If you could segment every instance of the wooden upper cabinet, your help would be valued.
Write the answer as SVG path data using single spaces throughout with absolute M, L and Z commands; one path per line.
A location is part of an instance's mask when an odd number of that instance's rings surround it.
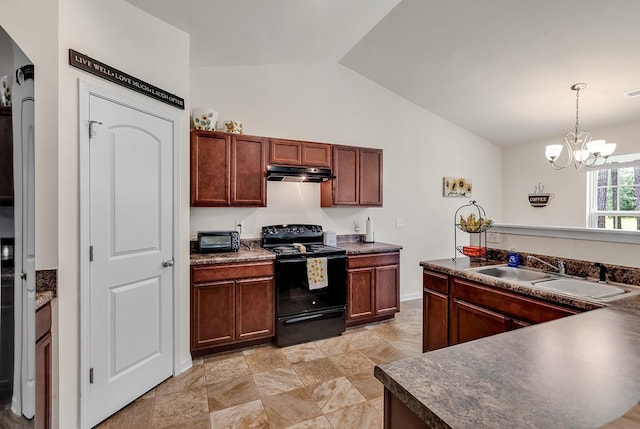
M 360 148 L 359 182 L 360 192 L 360 205 L 373 206 L 382 206 L 382 181 L 383 177 L 382 168 L 382 150 L 376 149 Z
M 262 137 L 258 137 L 237 135 L 231 135 L 231 198 L 230 205 L 235 206 L 239 206 L 262 207 L 266 206 L 266 162 L 267 146 L 266 139 Z
M 382 150 L 378 149 L 363 148 L 344 146 L 333 146 L 332 170 L 336 178 L 332 181 L 324 182 L 321 187 L 321 207 L 344 206 L 382 206 Z
M 319 167 L 331 167 L 331 145 L 327 144 L 281 139 L 269 139 L 270 148 L 269 164 L 304 166 Z
M 230 140 L 226 135 L 215 133 L 199 131 L 192 131 L 191 136 L 191 206 L 228 206 L 230 202 L 230 176 L 231 168 L 230 155 L 231 151 Z
M 266 176 L 267 145 L 266 138 L 205 131 L 191 131 L 191 206 L 207 207 L 243 206 L 256 207 L 266 207 Z

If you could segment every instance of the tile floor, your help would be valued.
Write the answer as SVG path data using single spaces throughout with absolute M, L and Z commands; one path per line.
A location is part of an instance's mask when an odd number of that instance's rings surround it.
M 10 406 L 10 402 L 6 402 L 8 403 L 0 404 L 0 429 L 31 429 L 34 427 L 34 423 L 33 419 L 30 420 L 16 415 L 11 411 Z
M 401 310 L 394 320 L 348 329 L 342 336 L 283 348 L 268 345 L 194 359 L 192 368 L 179 376 L 169 379 L 99 425 L 98 429 L 187 428 L 208 429 L 231 428 L 334 428 L 382 428 L 383 386 L 373 375 L 373 368 L 377 364 L 400 359 L 421 353 L 422 313 L 421 299 L 401 302 Z

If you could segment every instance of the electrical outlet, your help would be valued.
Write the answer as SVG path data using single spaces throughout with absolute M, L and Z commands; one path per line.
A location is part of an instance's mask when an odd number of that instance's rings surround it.
M 403 227 L 404 225 L 404 218 L 396 218 L 396 227 L 399 228 Z
M 243 221 L 236 221 L 235 223 L 235 227 L 237 231 L 242 231 L 243 227 Z
M 487 243 L 498 244 L 502 244 L 501 241 L 502 241 L 502 237 L 500 233 L 492 232 L 487 232 Z
M 360 230 L 360 226 L 357 220 L 358 219 L 354 219 L 354 230 L 355 232 L 359 232 Z

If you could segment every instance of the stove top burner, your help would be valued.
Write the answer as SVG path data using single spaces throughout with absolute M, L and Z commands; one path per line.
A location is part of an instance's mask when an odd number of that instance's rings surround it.
M 346 254 L 345 250 L 334 247 L 323 245 L 323 231 L 321 225 L 287 224 L 285 225 L 275 225 L 262 227 L 262 246 L 266 249 L 276 253 L 278 259 L 298 257 L 320 257 Z
M 289 245 L 282 245 L 267 249 L 279 255 L 299 255 L 318 256 L 332 254 L 340 254 L 345 252 L 344 250 L 336 247 L 321 245 L 323 244 L 318 244 L 296 245 L 293 244 Z

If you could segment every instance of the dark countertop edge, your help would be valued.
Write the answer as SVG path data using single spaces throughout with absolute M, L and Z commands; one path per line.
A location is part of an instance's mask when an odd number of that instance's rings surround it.
M 198 254 L 194 253 L 190 255 L 190 265 L 192 266 L 196 265 L 219 264 L 243 262 L 253 262 L 273 260 L 276 258 L 275 254 L 260 248 L 261 249 L 242 250 L 238 252 L 213 253 L 209 254 Z
M 37 291 L 35 297 L 35 309 L 36 311 L 41 308 L 43 307 L 50 302 L 51 302 L 54 297 L 54 292 L 52 291 Z
M 383 369 L 376 365 L 374 368 L 374 375 L 383 385 L 387 389 L 424 422 L 432 429 L 451 429 L 451 426 L 446 423 L 426 406 L 416 398 L 398 382 L 386 373 Z
M 252 248 L 245 250 L 241 250 L 237 252 L 230 252 L 205 254 L 191 253 L 190 258 L 190 266 L 198 265 L 219 264 L 229 263 L 276 260 L 275 254 L 261 248 Z M 403 247 L 398 245 L 379 242 L 370 243 L 358 242 L 339 242 L 336 247 L 340 248 L 346 251 L 347 255 L 370 254 L 392 252 L 400 251 Z
M 336 247 L 343 249 L 347 251 L 347 255 L 363 254 L 372 253 L 379 253 L 394 252 L 399 251 L 403 249 L 403 247 L 399 245 L 381 242 L 366 243 L 364 242 L 338 242 Z
M 522 284 L 498 279 L 476 274 L 475 272 L 467 269 L 484 266 L 497 265 L 506 265 L 505 263 L 497 261 L 471 261 L 467 258 L 454 259 L 446 259 L 422 261 L 418 264 L 426 269 L 443 274 L 455 276 L 484 284 L 489 286 L 523 295 L 541 299 L 552 303 L 559 304 L 583 310 L 591 310 L 608 306 L 612 302 L 604 303 L 582 299 L 554 293 L 546 290 L 538 289 Z

